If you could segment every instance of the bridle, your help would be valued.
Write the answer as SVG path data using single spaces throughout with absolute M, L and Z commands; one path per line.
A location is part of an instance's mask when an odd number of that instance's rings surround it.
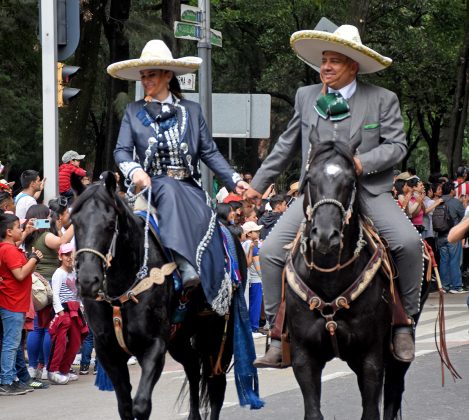
M 119 212 L 116 213 L 115 223 L 113 236 L 107 252 L 105 255 L 99 251 L 89 247 L 78 249 L 75 254 L 75 264 L 79 255 L 83 253 L 90 253 L 96 256 L 101 260 L 103 273 L 103 277 L 100 283 L 100 288 L 98 292 L 98 299 L 110 302 L 117 300 L 120 297 L 111 297 L 108 295 L 107 272 L 115 255 L 117 238 L 119 233 Z M 138 283 L 148 275 L 149 226 L 150 224 L 149 219 L 151 202 L 149 198 L 151 197 L 151 185 L 132 195 L 128 199 L 129 203 L 134 203 L 137 198 L 148 192 L 148 203 L 144 231 L 144 253 L 142 265 L 136 275 L 136 279 L 130 288 L 131 289 Z
M 358 257 L 366 242 L 363 238 L 363 226 L 361 220 L 359 223 L 359 237 L 352 257 L 344 263 L 341 263 L 341 258 L 343 247 L 343 233 L 351 218 L 356 197 L 356 183 L 354 180 L 352 192 L 347 210 L 341 202 L 332 198 L 323 198 L 311 206 L 311 193 L 308 187 L 309 177 L 305 181 L 305 199 L 308 203 L 305 211 L 306 217 L 306 223 L 303 224 L 300 241 L 300 252 L 303 256 L 306 266 L 311 270 L 315 270 L 328 273 L 339 271 L 353 263 Z M 311 251 L 311 257 L 310 261 L 308 260 L 307 251 L 310 238 L 306 232 L 306 224 L 311 223 L 318 208 L 327 204 L 331 204 L 335 206 L 339 209 L 342 218 L 340 236 L 338 261 L 335 266 L 328 268 L 321 267 L 314 263 L 313 258 L 313 248 L 312 244 L 310 245 Z
M 98 257 L 101 261 L 103 273 L 103 277 L 100 283 L 100 290 L 97 294 L 101 294 L 107 298 L 109 298 L 107 292 L 107 271 L 111 265 L 111 262 L 115 255 L 117 237 L 119 233 L 119 228 L 118 215 L 116 215 L 113 236 L 110 245 L 106 254 L 105 255 L 99 251 L 92 248 L 85 247 L 80 249 L 76 251 L 75 256 L 75 265 L 79 255 L 83 253 L 90 253 Z

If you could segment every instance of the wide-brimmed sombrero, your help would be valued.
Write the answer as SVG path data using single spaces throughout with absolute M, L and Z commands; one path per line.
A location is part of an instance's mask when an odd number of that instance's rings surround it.
M 107 72 L 113 77 L 126 80 L 136 81 L 141 79 L 140 70 L 160 69 L 172 71 L 177 75 L 185 74 L 197 70 L 202 62 L 202 58 L 190 56 L 175 59 L 166 44 L 161 40 L 152 40 L 147 43 L 143 49 L 139 59 L 134 59 L 117 62 L 112 64 L 107 67 Z
M 372 49 L 363 45 L 357 27 L 350 25 L 342 25 L 336 29 L 333 33 L 315 30 L 304 30 L 293 33 L 290 39 L 290 43 L 299 58 L 314 68 L 318 71 L 322 61 L 322 56 L 324 51 L 334 51 L 345 55 L 360 64 L 358 73 L 363 74 L 373 73 L 384 69 L 392 63 L 393 60 L 378 53 Z

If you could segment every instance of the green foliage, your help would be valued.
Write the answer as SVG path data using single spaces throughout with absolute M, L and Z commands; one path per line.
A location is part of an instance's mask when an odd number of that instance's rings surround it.
M 41 60 L 37 36 L 37 2 L 33 0 L 3 0 L 0 6 L 0 141 L 0 159 L 7 169 L 32 168 L 38 169 L 42 167 L 42 114 L 41 89 Z
M 428 131 L 430 138 L 440 144 L 440 160 L 445 164 L 445 128 L 449 120 L 453 100 L 459 52 L 463 39 L 465 2 L 457 0 L 211 0 L 212 27 L 223 33 L 223 48 L 212 47 L 213 92 L 266 93 L 272 94 L 272 111 L 270 149 L 292 116 L 295 93 L 298 87 L 319 81 L 317 73 L 297 58 L 290 46 L 289 39 L 294 31 L 313 28 L 323 15 L 337 24 L 354 23 L 362 26 L 362 39 L 366 45 L 393 59 L 393 65 L 387 70 L 361 79 L 386 87 L 398 94 L 405 119 L 406 129 L 412 126 L 411 143 L 423 138 L 422 129 Z M 0 4 L 0 161 L 15 163 L 19 168 L 41 167 L 42 155 L 41 53 L 37 37 L 38 15 L 37 0 L 2 0 Z M 130 46 L 130 57 L 138 57 L 145 43 L 150 39 L 161 38 L 172 41 L 172 30 L 163 23 L 161 12 L 165 0 L 132 0 L 129 20 L 124 23 Z M 90 109 L 99 126 L 109 106 L 121 116 L 127 102 L 134 97 L 132 85 L 129 94 L 121 93 L 111 100 L 106 98 L 106 85 L 109 80 L 105 70 L 109 62 L 109 48 L 105 37 L 95 40 L 100 46 L 95 78 L 86 81 L 88 90 L 95 84 Z M 254 171 L 259 163 L 254 149 L 258 142 L 238 140 L 233 143 L 233 156 L 238 167 Z M 420 174 L 426 174 L 429 166 L 428 144 L 421 139 L 407 163 L 416 167 Z M 84 151 L 88 154 L 95 147 L 96 125 L 80 127 Z M 179 55 L 197 55 L 197 43 L 179 39 L 174 46 Z M 285 184 L 298 177 L 300 162 L 298 158 L 280 181 Z M 417 125 L 417 115 L 423 116 L 423 127 Z M 469 148 L 464 146 L 463 157 L 469 157 Z M 183 3 L 197 6 L 197 0 L 190 0 Z M 106 14 L 110 14 L 108 0 Z M 89 5 L 97 0 L 88 0 Z

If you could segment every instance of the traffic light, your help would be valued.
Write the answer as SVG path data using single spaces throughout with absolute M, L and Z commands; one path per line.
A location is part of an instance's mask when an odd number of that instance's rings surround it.
M 66 85 L 79 71 L 81 67 L 66 65 L 62 63 L 57 63 L 57 104 L 59 108 L 62 107 L 70 102 L 78 96 L 80 92 L 80 89 L 66 87 Z

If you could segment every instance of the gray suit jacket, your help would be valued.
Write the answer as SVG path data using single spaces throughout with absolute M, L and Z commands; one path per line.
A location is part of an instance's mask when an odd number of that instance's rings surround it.
M 402 160 L 407 151 L 406 139 L 403 129 L 403 123 L 397 97 L 393 92 L 377 86 L 362 83 L 357 81 L 357 88 L 355 93 L 351 119 L 351 126 L 350 139 L 351 143 L 359 145 L 356 153 L 363 166 L 363 172 L 359 184 L 374 196 L 391 190 L 393 175 L 393 166 Z M 301 181 L 304 177 L 310 144 L 310 134 L 317 124 L 319 116 L 315 110 L 314 106 L 322 88 L 322 84 L 301 87 L 297 92 L 295 102 L 295 112 L 286 130 L 279 138 L 271 153 L 265 160 L 253 179 L 251 185 L 256 190 L 262 193 L 288 166 L 297 152 L 302 151 L 302 162 Z M 315 141 L 312 135 L 311 140 Z
M 224 183 L 227 187 L 233 190 L 241 178 L 231 167 L 219 151 L 207 127 L 200 105 L 194 102 L 183 99 L 179 102 L 187 111 L 187 122 L 185 131 L 182 135 L 180 153 L 181 158 L 195 180 L 199 181 L 201 176 L 200 169 L 200 161 L 204 162 Z M 142 108 L 145 101 L 139 100 L 128 105 L 121 125 L 117 143 L 114 153 L 114 160 L 126 177 L 131 177 L 133 170 L 142 167 L 145 160 L 145 152 L 148 146 L 148 139 L 155 136 L 154 130 L 149 126 L 144 126 L 136 115 Z M 134 162 L 133 156 L 134 146 L 141 165 Z M 180 123 L 183 118 L 182 110 L 178 107 L 178 119 Z

